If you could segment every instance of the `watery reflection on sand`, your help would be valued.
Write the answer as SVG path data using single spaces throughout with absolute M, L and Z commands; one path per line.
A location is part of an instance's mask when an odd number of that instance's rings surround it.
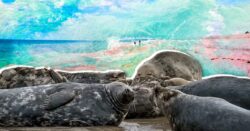
M 126 120 L 119 125 L 119 127 L 112 127 L 108 126 L 100 127 L 76 127 L 72 128 L 66 127 L 52 127 L 48 128 L 32 127 L 33 128 L 27 127 L 7 128 L 0 128 L 0 131 L 171 131 L 169 124 L 166 120 L 165 118 L 161 117 L 162 118 L 146 119 L 134 119 Z

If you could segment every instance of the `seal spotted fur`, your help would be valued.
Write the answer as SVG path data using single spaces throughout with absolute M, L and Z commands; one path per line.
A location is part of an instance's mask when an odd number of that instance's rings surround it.
M 127 85 L 117 82 L 107 84 L 91 84 L 69 83 L 63 83 L 51 85 L 47 85 L 12 89 L 4 89 L 0 90 L 0 126 L 6 127 L 17 126 L 85 126 L 108 125 L 119 125 L 124 118 L 128 111 L 129 105 L 133 101 L 134 97 L 134 93 Z

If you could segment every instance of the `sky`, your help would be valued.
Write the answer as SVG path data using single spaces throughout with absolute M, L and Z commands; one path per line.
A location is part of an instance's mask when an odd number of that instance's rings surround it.
M 56 39 L 65 40 L 106 40 L 112 38 L 139 38 L 170 39 L 185 39 L 198 38 L 213 35 L 222 35 L 239 33 L 249 29 L 250 30 L 248 23 L 250 19 L 247 15 L 250 10 L 250 0 L 35 0 L 0 0 L 0 39 L 13 39 L 52 40 Z

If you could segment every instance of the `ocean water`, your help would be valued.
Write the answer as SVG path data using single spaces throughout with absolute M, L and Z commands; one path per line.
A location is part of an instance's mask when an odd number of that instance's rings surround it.
M 250 65 L 249 67 L 250 56 L 249 52 L 250 46 L 249 38 L 245 37 L 238 37 L 237 33 L 243 36 L 245 32 L 250 31 L 250 0 L 143 0 L 41 0 L 37 1 L 29 0 L 0 0 L 0 67 L 13 65 L 48 66 L 56 68 L 73 71 L 82 70 L 99 70 L 120 69 L 126 71 L 130 77 L 133 73 L 135 68 L 141 61 L 155 52 L 164 49 L 173 49 L 182 51 L 191 55 L 198 60 L 203 66 L 204 76 L 213 74 L 222 73 L 250 76 Z M 143 41 L 141 46 L 134 46 L 133 42 L 139 40 Z M 207 39 L 211 36 L 215 37 L 215 39 Z M 227 39 L 223 38 L 227 35 Z
M 98 41 L 42 41 L 40 40 L 32 41 L 27 40 L 23 41 L 17 40 L 0 41 L 0 65 L 1 67 L 13 65 L 26 65 L 38 67 L 44 66 L 71 71 L 94 70 L 100 71 L 111 70 L 122 70 L 126 72 L 128 76 L 132 76 L 136 68 L 145 58 L 149 57 L 156 52 L 162 50 L 177 50 L 188 54 L 199 61 L 203 69 L 203 75 L 205 76 L 217 74 L 231 74 L 243 76 L 250 76 L 250 35 L 240 35 L 220 36 L 213 38 L 208 38 L 189 40 L 157 40 L 153 39 L 147 40 L 141 40 L 141 44 L 139 46 L 136 39 L 137 45 L 134 45 L 134 40 L 120 40 Z
M 70 40 L 72 41 L 66 40 L 0 40 L 0 67 L 1 67 L 14 64 L 15 65 L 21 65 L 42 66 L 54 66 L 56 65 L 52 64 L 57 61 L 63 61 L 69 59 L 77 59 L 71 54 L 86 53 L 96 52 L 98 51 L 107 49 L 107 43 L 104 41 L 80 41 Z M 82 61 L 78 61 L 78 63 L 84 62 Z M 61 66 L 67 66 L 67 64 L 64 65 L 60 65 Z M 60 63 L 59 63 L 55 66 L 60 66 L 59 65 Z M 71 64 L 69 63 L 68 63 L 69 66 Z M 89 63 L 91 63 L 90 60 Z

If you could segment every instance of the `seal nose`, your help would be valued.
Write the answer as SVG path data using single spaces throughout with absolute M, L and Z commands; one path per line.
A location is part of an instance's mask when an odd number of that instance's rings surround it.
M 128 104 L 134 100 L 134 92 L 133 91 L 129 89 L 125 89 L 120 96 L 120 102 L 123 104 Z

